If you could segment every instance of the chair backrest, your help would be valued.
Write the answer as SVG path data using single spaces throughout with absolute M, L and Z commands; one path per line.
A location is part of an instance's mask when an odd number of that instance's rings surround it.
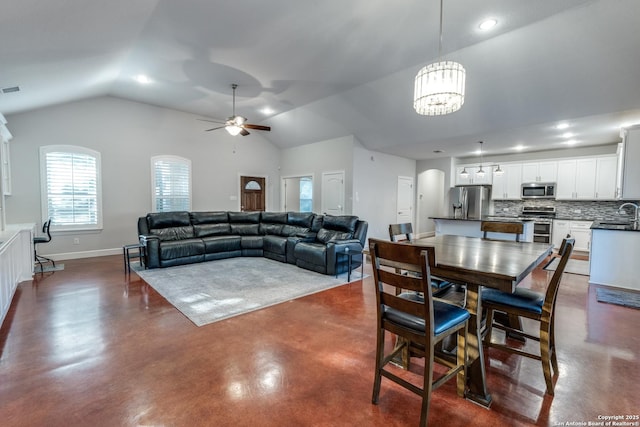
M 523 223 L 507 222 L 481 221 L 481 230 L 484 234 L 483 233 L 483 238 L 487 239 L 487 232 L 494 232 L 511 234 L 515 234 L 516 241 L 519 241 L 519 235 L 523 233 L 524 227 Z
M 48 220 L 43 223 L 42 232 L 47 236 L 47 240 L 48 242 L 51 241 L 50 226 L 52 221 L 50 217 Z
M 433 247 L 421 247 L 375 239 L 369 239 L 369 246 L 372 262 L 374 279 L 376 287 L 376 295 L 379 327 L 398 333 L 392 325 L 385 325 L 384 314 L 388 308 L 421 318 L 425 320 L 425 334 L 428 340 L 434 334 L 433 305 L 431 286 L 430 265 L 435 263 L 435 253 Z M 424 301 L 414 300 L 403 298 L 397 295 L 397 290 L 406 290 L 423 293 Z M 407 274 L 399 273 L 397 269 L 408 271 L 417 272 L 420 274 Z M 416 339 L 425 340 L 424 336 Z
M 389 224 L 389 234 L 391 242 L 396 242 L 404 240 L 411 241 L 413 240 L 413 232 L 411 223 L 403 223 L 399 224 Z
M 562 243 L 559 252 L 560 260 L 547 287 L 545 298 L 542 310 L 543 310 L 542 315 L 550 315 L 553 311 L 557 297 L 558 290 L 562 276 L 566 267 L 566 265 L 572 253 L 575 243 L 575 238 L 565 238 Z

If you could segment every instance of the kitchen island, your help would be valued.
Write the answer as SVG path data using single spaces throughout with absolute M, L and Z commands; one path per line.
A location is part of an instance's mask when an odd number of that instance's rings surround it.
M 591 241 L 590 270 L 590 277 L 589 282 L 592 284 L 603 285 L 636 290 L 640 290 L 640 282 L 638 278 L 638 254 L 640 254 L 640 229 L 636 223 L 621 221 L 595 221 L 591 227 L 592 236 Z
M 444 217 L 429 217 L 434 220 L 436 236 L 443 235 L 452 235 L 472 237 L 483 237 L 483 233 L 481 230 L 481 225 L 482 221 L 517 223 L 523 223 L 523 232 L 519 237 L 521 242 L 533 242 L 533 236 L 534 228 L 532 220 L 512 217 L 489 216 L 481 218 L 474 218 L 462 219 L 449 216 Z M 490 238 L 504 240 L 515 240 L 515 235 L 502 233 L 489 233 L 487 237 Z

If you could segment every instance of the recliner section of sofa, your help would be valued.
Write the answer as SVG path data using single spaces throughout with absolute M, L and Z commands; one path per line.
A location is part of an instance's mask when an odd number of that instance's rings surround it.
M 300 212 L 220 212 L 173 212 L 151 213 L 138 219 L 139 241 L 145 246 L 147 268 L 156 268 L 242 256 L 262 256 L 325 274 L 337 274 L 347 271 L 347 259 L 336 254 L 348 249 L 361 252 L 365 245 L 368 223 L 355 216 L 326 216 Z M 351 268 L 357 268 L 362 261 L 354 260 Z

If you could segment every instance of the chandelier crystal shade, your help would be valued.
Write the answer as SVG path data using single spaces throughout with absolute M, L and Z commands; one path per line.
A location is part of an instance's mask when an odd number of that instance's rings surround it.
M 464 103 L 465 85 L 466 72 L 463 66 L 457 62 L 449 61 L 442 61 L 436 63 L 430 64 L 422 68 L 418 73 L 415 79 L 414 102 L 414 109 L 419 114 L 433 116 L 449 114 L 459 110 Z
M 421 115 L 435 116 L 449 114 L 458 111 L 464 103 L 466 71 L 461 64 L 451 61 L 441 61 L 442 40 L 443 0 L 440 0 L 440 32 L 438 56 L 439 60 L 422 68 L 415 77 L 414 98 L 413 106 L 416 112 Z

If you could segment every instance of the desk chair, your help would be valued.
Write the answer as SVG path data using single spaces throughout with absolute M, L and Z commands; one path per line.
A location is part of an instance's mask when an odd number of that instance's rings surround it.
M 42 232 L 45 236 L 34 236 L 33 240 L 34 246 L 34 261 L 40 265 L 40 271 L 43 272 L 43 266 L 42 261 L 49 262 L 55 267 L 55 262 L 53 259 L 43 256 L 37 254 L 37 245 L 50 242 L 52 238 L 50 232 L 51 219 L 49 219 L 43 223 Z
M 435 253 L 432 247 L 419 247 L 369 238 L 369 244 L 376 290 L 377 329 L 376 363 L 372 402 L 377 405 L 383 376 L 417 394 L 422 397 L 422 407 L 420 421 L 420 426 L 427 426 L 431 392 L 450 379 L 457 377 L 457 394 L 463 398 L 465 391 L 466 363 L 467 357 L 466 344 L 469 314 L 466 310 L 452 305 L 433 300 L 429 265 L 435 263 Z M 385 369 L 386 365 L 406 348 L 410 356 L 425 357 L 422 386 L 421 388 Z M 457 333 L 457 345 L 455 349 L 455 362 L 436 357 L 434 353 L 435 346 L 444 339 Z M 385 334 L 388 331 L 402 338 L 402 344 L 396 346 L 389 354 L 385 356 Z M 433 374 L 434 362 L 445 366 L 449 369 L 434 381 Z M 396 271 L 396 267 L 417 274 L 403 274 Z M 396 288 L 409 291 L 396 294 Z
M 525 226 L 521 223 L 494 222 L 492 221 L 481 221 L 481 230 L 483 233 L 483 238 L 487 239 L 487 232 L 497 232 L 502 233 L 515 234 L 515 241 L 518 242 L 520 241 L 520 236 L 523 232 Z
M 555 309 L 559 284 L 575 243 L 575 239 L 564 239 L 560 249 L 561 258 L 544 295 L 524 288 L 517 288 L 514 293 L 507 293 L 494 289 L 487 288 L 482 291 L 482 306 L 487 310 L 487 328 L 484 340 L 484 345 L 526 357 L 541 361 L 546 384 L 546 392 L 550 395 L 554 395 L 554 386 L 551 373 L 551 366 L 557 376 L 558 372 L 554 331 Z M 539 354 L 508 346 L 506 341 L 502 344 L 491 341 L 492 327 L 509 332 L 515 332 L 528 339 L 540 342 Z M 503 312 L 510 316 L 514 315 L 534 320 L 540 323 L 538 337 L 495 322 L 493 318 L 494 311 Z

